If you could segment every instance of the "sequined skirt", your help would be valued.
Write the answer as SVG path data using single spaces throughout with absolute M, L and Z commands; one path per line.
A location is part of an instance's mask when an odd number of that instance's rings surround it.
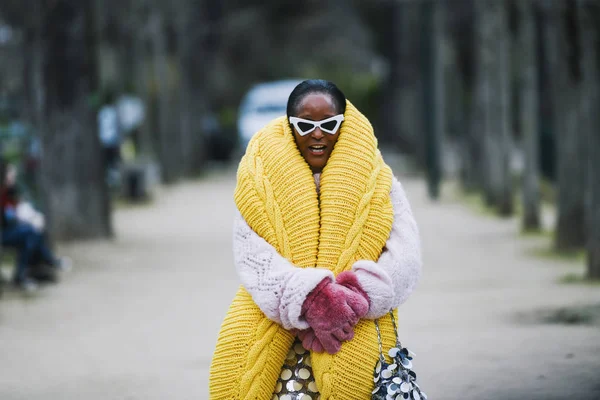
M 312 369 L 311 357 L 310 352 L 303 347 L 300 340 L 296 339 L 289 351 L 279 376 L 273 395 L 272 400 L 320 400 L 320 396 L 315 381 Z

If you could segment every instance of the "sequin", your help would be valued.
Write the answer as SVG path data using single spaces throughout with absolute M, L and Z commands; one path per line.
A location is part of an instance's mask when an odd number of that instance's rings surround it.
M 404 393 L 408 393 L 411 389 L 411 385 L 409 383 L 405 382 L 403 382 L 400 386 L 400 390 Z
M 301 368 L 298 372 L 298 376 L 303 379 L 308 379 L 310 376 L 311 375 L 307 368 Z
M 306 351 L 302 345 L 301 343 L 297 343 L 294 347 L 294 349 L 295 353 L 301 355 L 305 353 L 306 353 Z
M 312 367 L 312 359 L 310 355 L 307 355 L 304 360 L 305 364 L 309 367 Z
M 284 364 L 282 367 L 279 378 L 274 391 L 275 395 L 272 399 L 283 400 L 319 400 L 320 396 L 312 372 L 311 360 L 310 353 L 303 348 L 300 341 L 296 340 L 292 345 Z
M 299 382 L 294 380 L 291 380 L 287 382 L 286 387 L 289 392 L 296 392 L 301 390 L 303 386 L 302 383 Z
M 281 371 L 281 375 L 280 376 L 282 380 L 286 381 L 290 379 L 292 375 L 292 371 L 288 369 L 285 369 Z
M 416 381 L 417 376 L 415 372 L 411 370 L 413 366 L 412 360 L 414 353 L 409 350 L 398 345 L 390 349 L 388 354 L 391 358 L 391 365 L 384 361 L 384 356 L 380 334 L 380 332 L 377 328 L 378 337 L 380 348 L 380 359 L 376 362 L 373 375 L 375 383 L 371 398 L 373 400 L 427 400 L 427 395 L 421 391 Z

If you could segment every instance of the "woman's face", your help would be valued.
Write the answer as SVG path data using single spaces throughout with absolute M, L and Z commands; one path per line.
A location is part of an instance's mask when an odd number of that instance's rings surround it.
M 292 126 L 296 143 L 302 155 L 311 168 L 313 173 L 320 173 L 326 164 L 333 150 L 335 144 L 339 136 L 340 128 L 337 129 L 334 134 L 324 132 L 318 127 L 308 134 L 304 136 L 299 135 L 296 129 Z M 327 94 L 319 93 L 312 93 L 305 96 L 298 105 L 296 117 L 308 120 L 319 121 L 335 116 L 339 113 L 331 96 Z

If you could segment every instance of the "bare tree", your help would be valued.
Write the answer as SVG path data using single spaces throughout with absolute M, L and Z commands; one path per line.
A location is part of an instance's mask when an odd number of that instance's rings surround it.
M 481 8 L 477 7 L 472 3 L 466 9 L 468 13 L 466 19 L 469 24 L 464 21 L 462 26 L 465 31 L 455 39 L 458 49 L 457 53 L 466 87 L 466 116 L 465 127 L 460 139 L 463 156 L 461 160 L 461 177 L 463 189 L 468 192 L 481 190 L 485 187 L 484 170 L 485 166 L 484 159 L 483 135 L 485 126 L 483 101 L 487 82 L 485 78 L 486 70 L 483 61 L 484 52 L 482 51 L 483 45 Z
M 89 104 L 89 96 L 96 86 L 96 77 L 92 10 L 90 2 L 78 0 L 59 0 L 47 3 L 44 21 L 44 75 L 43 123 L 39 125 L 43 151 L 40 170 L 51 231 L 56 239 L 74 239 L 111 236 L 112 232 L 108 191 L 104 176 L 101 148 L 96 126 L 94 113 Z
M 477 63 L 476 72 L 475 97 L 476 108 L 474 111 L 474 134 L 478 136 L 479 148 L 481 155 L 481 173 L 482 177 L 481 182 L 483 191 L 486 196 L 486 200 L 490 203 L 492 200 L 487 195 L 490 191 L 490 167 L 489 152 L 492 147 L 491 144 L 490 132 L 492 123 L 490 119 L 491 115 L 491 78 L 490 69 L 492 68 L 493 58 L 491 44 L 493 33 L 489 19 L 489 14 L 487 6 L 487 2 L 475 2 L 475 50 Z
M 513 212 L 512 195 L 512 186 L 509 168 L 511 135 L 510 92 L 509 72 L 510 68 L 509 36 L 506 4 L 502 2 L 488 1 L 475 2 L 476 11 L 478 39 L 478 88 L 481 104 L 483 147 L 483 155 L 484 191 L 487 204 L 497 209 L 498 213 L 504 216 L 509 215 Z
M 167 7 L 163 4 L 155 3 L 151 10 L 149 26 L 152 50 L 153 82 L 156 90 L 154 108 L 155 112 L 150 112 L 156 120 L 153 124 L 156 134 L 158 149 L 157 153 L 160 163 L 163 183 L 172 183 L 182 176 L 182 167 L 180 154 L 181 144 L 181 137 L 177 122 L 179 118 L 175 117 L 176 111 L 175 107 L 177 103 L 172 88 L 173 84 L 169 67 L 170 56 L 167 38 L 167 18 L 170 14 L 158 6 Z
M 588 153 L 587 166 L 587 194 L 586 211 L 588 264 L 587 275 L 590 279 L 600 279 L 600 145 L 600 118 L 598 105 L 600 100 L 600 66 L 598 61 L 599 53 L 598 48 L 600 37 L 597 24 L 600 16 L 598 5 L 594 2 L 583 0 L 577 0 L 577 18 L 581 31 L 583 85 L 582 86 L 582 118 L 584 122 L 582 128 Z
M 585 246 L 585 209 L 584 204 L 585 182 L 585 148 L 580 130 L 580 109 L 581 91 L 577 38 L 572 19 L 572 4 L 557 0 L 549 0 L 540 4 L 544 7 L 544 42 L 548 59 L 548 66 L 550 79 L 553 122 L 553 129 L 556 137 L 557 175 L 558 190 L 557 203 L 558 219 L 555 236 L 555 247 L 559 250 L 571 250 Z
M 207 110 L 206 87 L 206 80 L 210 63 L 209 55 L 205 48 L 205 40 L 207 36 L 208 28 L 206 13 L 206 5 L 204 1 L 179 0 L 177 14 L 177 32 L 179 67 L 181 74 L 180 84 L 181 124 L 181 143 L 180 154 L 183 166 L 183 173 L 188 176 L 196 174 L 200 171 L 206 158 L 204 145 L 205 139 L 203 128 L 203 121 Z
M 399 148 L 406 150 L 410 150 L 414 152 L 420 164 L 424 163 L 422 131 L 423 133 L 422 108 L 422 74 L 419 57 L 420 51 L 420 31 L 419 27 L 421 23 L 420 4 L 413 2 L 392 2 L 392 9 L 394 22 L 392 28 L 393 35 L 391 39 L 392 47 L 391 55 L 390 88 L 394 110 L 390 114 L 390 129 L 395 132 L 394 139 L 401 142 Z
M 444 74 L 444 58 L 443 49 L 445 37 L 445 6 L 440 2 L 435 1 L 423 3 L 424 16 L 423 20 L 424 42 L 426 76 L 424 80 L 424 109 L 425 158 L 425 164 L 429 196 L 433 199 L 438 199 L 442 172 L 441 150 L 446 124 L 445 113 Z
M 156 155 L 155 142 L 153 135 L 153 125 L 154 119 L 150 109 L 153 104 L 153 99 L 151 90 L 153 79 L 151 53 L 148 49 L 151 35 L 151 26 L 149 22 L 150 6 L 148 0 L 131 0 L 131 16 L 130 23 L 133 27 L 131 60 L 133 77 L 132 81 L 134 89 L 137 95 L 141 97 L 146 107 L 146 116 L 137 132 L 136 155 L 140 161 L 146 162 L 150 160 L 154 160 Z
M 523 207 L 522 226 L 525 231 L 536 231 L 540 229 L 540 193 L 539 170 L 539 128 L 538 123 L 539 113 L 538 90 L 538 67 L 536 53 L 537 38 L 532 0 L 523 0 L 516 3 L 518 8 L 519 30 L 519 39 L 520 77 L 520 125 L 524 143 L 525 167 L 522 182 L 522 199 Z

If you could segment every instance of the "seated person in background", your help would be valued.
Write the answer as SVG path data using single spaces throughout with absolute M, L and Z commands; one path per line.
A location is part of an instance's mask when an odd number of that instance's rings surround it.
M 48 247 L 44 233 L 45 223 L 44 216 L 33 208 L 29 202 L 20 201 L 16 184 L 16 173 L 13 167 L 9 167 L 6 174 L 5 184 L 0 193 L 0 204 L 2 212 L 2 246 L 17 248 L 18 253 L 16 269 L 12 280 L 16 286 L 27 291 L 37 290 L 37 281 L 31 277 L 31 266 L 38 261 L 54 270 L 67 270 L 71 268 L 71 261 L 66 258 L 57 258 Z

